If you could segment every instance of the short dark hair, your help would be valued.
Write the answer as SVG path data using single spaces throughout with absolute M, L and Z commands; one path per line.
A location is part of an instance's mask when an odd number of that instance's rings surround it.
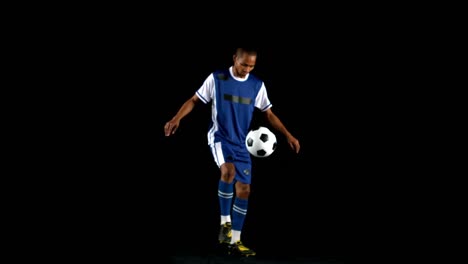
M 249 47 L 242 47 L 240 48 L 236 48 L 235 54 L 239 55 L 243 53 L 246 53 L 250 55 L 257 55 L 258 50 L 257 48 Z

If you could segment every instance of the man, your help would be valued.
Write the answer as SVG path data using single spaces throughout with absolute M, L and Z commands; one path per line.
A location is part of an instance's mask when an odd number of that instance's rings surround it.
M 262 80 L 250 73 L 255 67 L 257 56 L 257 51 L 249 48 L 237 48 L 233 56 L 233 65 L 229 69 L 212 72 L 206 79 L 203 84 L 190 99 L 185 102 L 173 118 L 165 124 L 164 128 L 166 137 L 174 134 L 179 126 L 181 119 L 190 113 L 198 102 L 211 103 L 212 115 L 212 123 L 208 133 L 207 139 L 215 161 L 221 172 L 218 188 L 218 193 L 221 216 L 221 226 L 218 241 L 223 244 L 228 244 L 229 253 L 244 256 L 254 256 L 255 252 L 242 244 L 241 239 L 241 233 L 247 211 L 251 179 L 251 157 L 245 146 L 245 139 L 248 132 L 255 108 L 264 113 L 267 120 L 271 126 L 285 136 L 290 147 L 298 154 L 300 147 L 299 142 L 286 128 L 280 120 L 271 110 L 272 105 L 268 97 L 266 87 Z M 236 196 L 232 195 L 235 189 Z

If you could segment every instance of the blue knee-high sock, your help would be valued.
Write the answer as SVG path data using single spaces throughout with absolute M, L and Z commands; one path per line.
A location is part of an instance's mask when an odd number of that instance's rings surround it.
M 233 194 L 233 182 L 229 183 L 228 183 L 221 180 L 219 182 L 218 190 L 218 194 L 220 207 L 221 215 L 224 216 L 230 216 Z
M 244 199 L 238 198 L 236 197 L 234 201 L 232 217 L 232 230 L 234 230 L 241 231 L 243 226 L 247 211 L 248 203 L 248 199 Z

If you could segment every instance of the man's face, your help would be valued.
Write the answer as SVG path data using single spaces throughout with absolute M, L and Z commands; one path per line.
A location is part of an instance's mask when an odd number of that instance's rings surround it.
M 256 55 L 252 55 L 245 53 L 240 53 L 242 54 L 238 54 L 234 55 L 234 75 L 237 77 L 245 78 L 245 76 L 253 70 L 255 66 L 256 60 Z

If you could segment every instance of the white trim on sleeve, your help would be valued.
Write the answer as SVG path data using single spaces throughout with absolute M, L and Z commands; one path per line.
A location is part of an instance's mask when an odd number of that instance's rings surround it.
M 272 107 L 272 105 L 268 97 L 266 88 L 263 82 L 262 81 L 262 85 L 255 99 L 255 107 L 256 107 L 262 111 L 266 111 L 268 109 Z
M 215 81 L 214 78 L 213 73 L 207 77 L 201 87 L 196 91 L 196 95 L 206 104 L 210 102 L 213 98 L 214 94 Z

